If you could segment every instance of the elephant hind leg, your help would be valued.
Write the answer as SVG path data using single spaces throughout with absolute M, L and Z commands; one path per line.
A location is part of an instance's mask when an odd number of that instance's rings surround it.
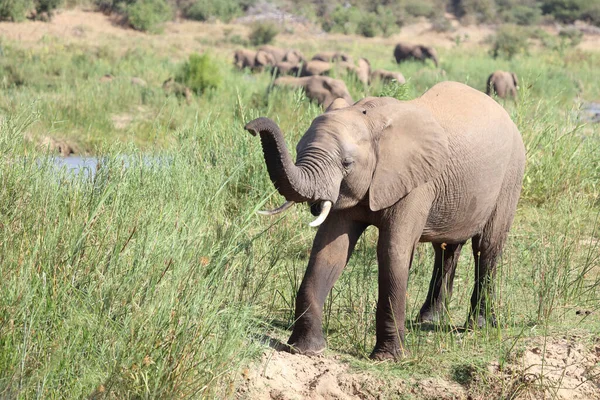
M 418 322 L 439 323 L 447 310 L 447 306 L 452 294 L 453 284 L 456 268 L 462 247 L 464 243 L 452 244 L 432 243 L 435 253 L 435 261 L 432 275 L 426 300 L 420 310 L 418 318 Z
M 496 316 L 494 311 L 495 291 L 495 280 L 497 260 L 501 253 L 506 241 L 515 213 L 519 197 L 524 166 L 516 162 L 508 172 L 501 190 L 501 194 L 494 211 L 480 234 L 472 238 L 472 243 L 475 266 L 475 273 L 474 288 L 471 299 L 467 327 L 476 326 L 481 327 L 487 323 L 496 326 Z

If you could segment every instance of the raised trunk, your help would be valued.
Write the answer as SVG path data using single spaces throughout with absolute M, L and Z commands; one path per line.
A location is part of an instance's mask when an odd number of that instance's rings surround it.
M 306 178 L 306 174 L 303 169 L 295 165 L 288 150 L 282 133 L 276 123 L 268 118 L 262 117 L 248 123 L 244 128 L 254 135 L 260 134 L 261 142 L 265 160 L 270 178 L 278 191 L 282 195 L 289 201 L 300 202 L 310 200 L 314 194 L 315 182 Z

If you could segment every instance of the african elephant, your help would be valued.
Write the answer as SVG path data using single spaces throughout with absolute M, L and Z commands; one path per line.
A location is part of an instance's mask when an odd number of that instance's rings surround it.
M 245 49 L 237 49 L 234 54 L 234 64 L 238 69 L 242 70 L 245 68 L 254 68 L 254 63 L 256 55 L 256 51 Z
M 353 101 L 344 82 L 343 81 L 323 76 L 311 76 L 307 77 L 281 77 L 276 79 L 273 84 L 274 87 L 283 86 L 302 87 L 305 93 L 308 98 L 315 101 L 325 109 L 330 106 L 333 101 L 338 98 L 342 98 L 349 103 Z
M 259 52 L 261 50 L 266 52 L 272 55 L 275 61 L 275 62 L 279 62 L 284 61 L 285 55 L 286 57 L 287 50 L 285 49 L 270 45 L 263 45 L 258 48 Z
M 304 77 L 309 76 L 325 75 L 328 74 L 332 67 L 331 63 L 318 60 L 311 60 L 303 64 L 301 71 L 300 76 Z
M 451 294 L 456 265 L 462 246 L 471 238 L 475 264 L 475 280 L 468 319 L 469 326 L 495 323 L 493 301 L 496 264 L 508 234 L 520 194 L 525 162 L 525 149 L 518 129 L 501 106 L 483 93 L 458 82 L 443 82 L 434 86 L 420 97 L 411 101 L 400 101 L 393 98 L 365 98 L 350 106 L 339 99 L 322 115 L 315 119 L 297 145 L 297 160 L 293 162 L 280 129 L 272 120 L 262 117 L 249 122 L 244 128 L 254 135 L 259 134 L 269 175 L 276 188 L 287 200 L 281 208 L 263 213 L 276 214 L 288 208 L 295 202 L 308 202 L 316 219 L 310 226 L 318 226 L 307 268 L 297 295 L 294 328 L 288 342 L 291 351 L 307 354 L 320 353 L 326 346 L 321 324 L 325 299 L 345 267 L 359 237 L 370 224 L 379 229 L 377 249 L 379 290 L 376 317 L 376 345 L 370 357 L 377 359 L 398 358 L 406 352 L 404 343 L 408 274 L 417 242 L 431 242 L 435 250 L 434 269 L 427 298 L 419 314 L 419 321 L 434 321 L 443 315 L 445 303 Z
M 341 61 L 346 62 L 353 63 L 352 57 L 345 53 L 341 52 L 322 52 L 315 54 L 312 58 L 312 60 L 315 60 L 327 62 L 337 62 Z
M 295 49 L 289 49 L 286 53 L 283 59 L 284 62 L 288 62 L 292 64 L 298 64 L 305 61 L 306 60 L 303 54 L 299 50 Z
M 403 75 L 399 72 L 395 72 L 383 70 L 379 69 L 372 72 L 371 75 L 371 81 L 379 80 L 384 83 L 388 83 L 395 80 L 400 84 L 404 84 L 406 81 Z
M 437 68 L 438 62 L 437 53 L 434 48 L 428 46 L 420 45 L 414 45 L 403 43 L 398 43 L 394 50 L 394 56 L 397 63 L 407 60 L 416 60 L 424 62 L 428 59 L 431 59 L 434 63 Z
M 301 64 L 293 64 L 289 62 L 282 61 L 274 65 L 273 71 L 276 77 L 277 76 L 289 75 L 296 76 L 299 74 L 301 68 Z
M 260 71 L 270 66 L 274 66 L 277 62 L 272 54 L 263 50 L 258 50 L 255 57 L 253 70 Z
M 497 70 L 489 76 L 487 81 L 486 88 L 486 93 L 491 96 L 494 93 L 499 97 L 504 99 L 510 96 L 516 99 L 517 95 L 518 83 L 518 79 L 516 74 L 512 72 L 506 72 L 501 70 Z
M 370 81 L 370 65 L 369 61 L 365 58 L 360 58 L 358 61 L 358 66 L 357 66 L 350 62 L 344 61 L 339 61 L 333 64 L 333 66 L 338 73 L 343 72 L 343 73 L 356 76 L 359 81 L 365 85 L 368 85 Z M 314 60 L 314 62 L 322 63 L 324 62 Z

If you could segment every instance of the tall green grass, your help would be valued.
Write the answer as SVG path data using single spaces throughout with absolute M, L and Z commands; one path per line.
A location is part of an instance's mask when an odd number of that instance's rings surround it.
M 243 131 L 244 122 L 266 115 L 280 123 L 291 149 L 320 110 L 299 92 L 275 91 L 266 96 L 271 77 L 234 71 L 228 58 L 216 56 L 224 76 L 220 91 L 208 91 L 190 104 L 163 93 L 160 84 L 179 69 L 180 61 L 145 50 L 117 51 L 101 47 L 70 47 L 52 39 L 28 50 L 6 42 L 1 67 L 22 76 L 4 75 L 0 114 L 0 398 L 77 398 L 104 394 L 118 398 L 222 398 L 233 395 L 242 369 L 261 352 L 261 334 L 284 338 L 293 321 L 294 299 L 306 265 L 314 232 L 304 224 L 311 218 L 301 205 L 279 218 L 258 218 L 256 209 L 279 203 L 264 167 L 259 142 Z M 376 289 L 375 228 L 368 229 L 326 303 L 324 324 L 330 349 L 344 354 L 354 367 L 389 376 L 442 376 L 464 383 L 476 376 L 469 389 L 483 391 L 492 378 L 485 367 L 491 360 L 508 360 L 522 338 L 578 332 L 584 338 L 600 335 L 599 201 L 600 129 L 577 119 L 580 101 L 600 98 L 600 83 L 593 74 L 600 55 L 573 50 L 561 57 L 554 52 L 537 52 L 508 61 L 490 59 L 485 52 L 458 48 L 441 52 L 441 70 L 413 62 L 396 66 L 387 47 L 353 43 L 344 49 L 356 56 L 367 56 L 375 68 L 400 69 L 409 80 L 405 96 L 413 98 L 440 80 L 461 80 L 483 91 L 487 75 L 495 69 L 515 70 L 522 80 L 518 102 L 501 101 L 521 130 L 527 150 L 528 161 L 521 203 L 498 270 L 498 328 L 474 332 L 462 332 L 473 282 L 473 259 L 466 245 L 458 267 L 454 295 L 447 309 L 447 324 L 428 331 L 408 321 L 407 340 L 413 356 L 399 364 L 374 365 L 365 359 L 374 344 Z M 45 134 L 74 141 L 86 152 L 104 156 L 94 175 L 70 176 L 67 171 L 57 171 L 52 160 L 30 141 Z M 410 276 L 408 316 L 414 318 L 425 297 L 433 262 L 433 252 L 427 244 L 418 247 Z M 348 82 L 354 99 L 383 90 Z M 113 117 L 127 114 L 131 118 L 127 127 L 116 128 Z M 132 75 L 148 81 L 147 88 L 130 84 Z M 99 82 L 106 72 L 116 76 L 112 82 Z M 312 43 L 298 43 L 309 55 Z M 576 314 L 581 309 L 594 311 L 589 317 Z

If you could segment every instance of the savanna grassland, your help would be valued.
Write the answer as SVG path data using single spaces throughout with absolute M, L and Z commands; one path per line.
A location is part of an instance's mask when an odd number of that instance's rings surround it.
M 0 102 L 0 398 L 217 398 L 253 396 L 240 389 L 263 353 L 272 354 L 264 338 L 285 339 L 293 322 L 294 298 L 306 266 L 314 232 L 306 223 L 312 218 L 306 207 L 298 206 L 280 217 L 259 217 L 256 210 L 278 205 L 282 200 L 269 181 L 258 140 L 243 130 L 244 123 L 263 115 L 278 121 L 291 149 L 321 109 L 298 92 L 277 91 L 266 96 L 271 76 L 233 70 L 232 53 L 249 30 L 244 25 L 169 23 L 162 34 L 151 35 L 122 29 L 100 14 L 68 10 L 49 23 L 1 24 Z M 488 74 L 497 69 L 515 71 L 520 77 L 519 101 L 501 101 L 523 134 L 528 159 L 521 201 L 497 274 L 499 327 L 472 332 L 462 332 L 473 281 L 473 259 L 466 247 L 460 262 L 445 325 L 430 330 L 408 322 L 407 335 L 410 357 L 397 363 L 376 364 L 367 359 L 374 343 L 377 270 L 374 228 L 369 228 L 327 301 L 324 326 L 329 346 L 324 358 L 349 366 L 349 371 L 385 381 L 378 389 L 384 398 L 442 398 L 417 389 L 429 378 L 460 386 L 459 398 L 550 398 L 563 396 L 554 381 L 515 367 L 533 346 L 543 353 L 546 344 L 573 343 L 590 361 L 578 377 L 583 398 L 600 398 L 600 300 L 600 125 L 582 120 L 581 104 L 600 100 L 600 49 L 585 42 L 578 47 L 546 48 L 533 41 L 528 52 L 509 59 L 492 58 L 473 30 L 468 40 L 431 33 L 420 36 L 409 28 L 386 39 L 300 32 L 279 34 L 274 44 L 297 47 L 308 56 L 319 50 L 343 50 L 356 57 L 368 57 L 373 67 L 401 71 L 409 82 L 403 87 L 364 87 L 349 78 L 346 82 L 354 99 L 384 93 L 413 99 L 441 80 L 457 80 L 483 91 Z M 161 83 L 178 72 L 191 52 L 207 52 L 219 67 L 220 85 L 189 101 L 163 92 Z M 45 137 L 67 142 L 78 154 L 102 157 L 94 174 L 72 175 L 55 167 Z M 408 316 L 413 319 L 425 297 L 432 268 L 433 252 L 428 244 L 419 245 L 410 275 Z M 413 62 L 396 65 L 392 57 L 393 44 L 402 38 L 434 44 L 438 49 L 440 68 Z M 144 79 L 146 86 L 131 84 L 132 76 Z M 366 391 L 362 398 L 376 398 Z

